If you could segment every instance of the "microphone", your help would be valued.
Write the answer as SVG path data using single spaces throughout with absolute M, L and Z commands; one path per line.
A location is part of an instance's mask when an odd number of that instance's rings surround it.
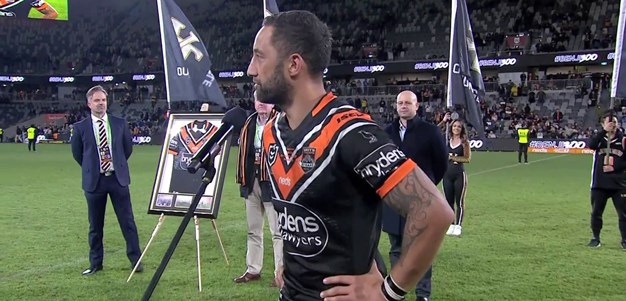
M 188 172 L 195 174 L 202 167 L 205 162 L 233 132 L 240 132 L 247 118 L 246 112 L 240 106 L 236 106 L 230 110 L 227 111 L 222 119 L 222 124 L 219 129 L 215 132 L 193 156 L 187 168 Z

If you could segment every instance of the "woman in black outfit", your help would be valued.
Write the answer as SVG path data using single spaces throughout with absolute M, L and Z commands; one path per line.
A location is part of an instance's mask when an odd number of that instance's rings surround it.
M 447 230 L 447 235 L 460 236 L 462 231 L 462 223 L 464 216 L 465 202 L 465 198 L 467 186 L 467 176 L 464 168 L 464 164 L 469 163 L 471 158 L 471 151 L 466 126 L 462 120 L 456 119 L 451 124 L 451 134 L 448 142 L 449 162 L 448 167 L 443 179 L 443 183 L 444 193 L 447 200 L 452 209 L 456 212 L 455 223 Z

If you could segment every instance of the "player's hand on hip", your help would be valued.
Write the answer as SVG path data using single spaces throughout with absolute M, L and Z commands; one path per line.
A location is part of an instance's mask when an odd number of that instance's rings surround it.
M 280 266 L 277 271 L 275 276 L 275 280 L 277 285 L 279 289 L 282 289 L 284 285 L 284 281 L 283 276 L 284 266 Z
M 614 171 L 614 167 L 609 165 L 604 165 L 603 168 L 603 172 L 608 173 L 612 172 Z
M 365 274 L 356 276 L 352 275 L 342 275 L 325 278 L 323 282 L 328 285 L 335 285 L 331 288 L 322 292 L 320 296 L 326 301 L 374 301 L 385 300 L 382 290 L 383 278 L 377 267 L 376 262 L 373 262 L 369 272 Z

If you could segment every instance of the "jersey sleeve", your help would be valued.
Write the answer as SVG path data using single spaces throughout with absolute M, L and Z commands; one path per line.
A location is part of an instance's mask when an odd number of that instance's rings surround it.
M 36 8 L 34 9 L 40 10 L 44 9 L 48 6 L 46 2 L 47 1 L 41 0 L 32 0 L 30 3 L 31 7 Z
M 373 123 L 354 128 L 342 138 L 340 146 L 340 153 L 342 161 L 346 163 L 353 171 L 356 175 L 374 189 L 381 198 L 385 197 L 401 180 L 413 170 L 416 164 L 410 159 L 396 146 L 385 132 L 377 125 Z
M 170 138 L 168 149 L 168 153 L 173 155 L 175 156 L 179 154 L 179 149 L 181 141 L 180 140 L 180 134 L 176 134 L 171 140 Z

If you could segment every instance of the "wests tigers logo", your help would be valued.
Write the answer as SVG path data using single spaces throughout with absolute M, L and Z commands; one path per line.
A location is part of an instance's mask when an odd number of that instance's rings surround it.
M 278 147 L 275 143 L 271 143 L 268 150 L 268 159 L 267 159 L 270 166 L 273 166 L 276 161 L 278 154 Z

